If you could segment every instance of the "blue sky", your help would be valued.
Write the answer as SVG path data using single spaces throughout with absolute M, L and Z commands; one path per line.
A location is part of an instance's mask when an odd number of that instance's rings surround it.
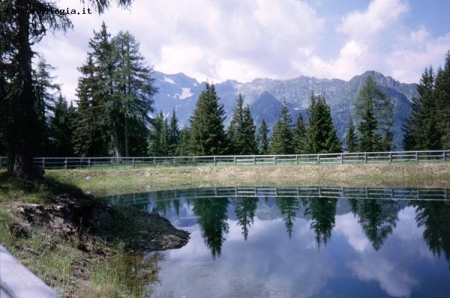
M 102 15 L 72 15 L 74 29 L 65 34 L 58 32 L 45 38 L 36 48 L 55 69 L 54 74 L 63 85 L 63 92 L 69 100 L 73 100 L 79 74 L 77 68 L 85 62 L 89 39 L 104 20 L 112 35 L 128 30 L 141 43 L 141 53 L 155 70 L 171 74 L 182 72 L 200 81 L 207 80 L 216 83 L 229 79 L 247 82 L 257 78 L 288 79 L 302 75 L 323 78 L 338 78 L 347 80 L 368 70 L 375 70 L 405 83 L 417 83 L 425 67 L 432 65 L 436 68 L 444 63 L 445 54 L 450 48 L 450 0 L 348 0 L 342 1 L 328 0 L 153 0 L 135 0 L 130 10 L 123 10 L 113 7 Z M 60 0 L 56 2 L 62 7 L 81 10 L 83 6 L 82 1 Z

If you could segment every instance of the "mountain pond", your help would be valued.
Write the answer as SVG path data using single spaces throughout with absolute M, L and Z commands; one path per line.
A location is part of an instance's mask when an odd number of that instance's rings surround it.
M 150 253 L 142 258 L 153 260 L 157 278 L 146 285 L 151 290 L 151 297 L 278 297 L 450 297 L 450 189 L 413 189 L 298 187 L 283 188 L 269 187 L 218 187 L 163 191 L 113 196 L 106 199 L 113 205 L 130 205 L 147 212 L 156 212 L 168 219 L 176 227 L 190 232 L 190 239 L 187 245 L 179 249 Z

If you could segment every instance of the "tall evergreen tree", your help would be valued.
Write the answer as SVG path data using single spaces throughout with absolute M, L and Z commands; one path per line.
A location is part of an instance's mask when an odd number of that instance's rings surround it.
M 257 154 L 257 146 L 256 142 L 255 135 L 256 128 L 248 106 L 244 108 L 242 95 L 239 94 L 237 101 L 237 105 L 235 109 L 229 126 L 227 132 L 229 143 L 229 153 L 233 154 L 242 155 Z
M 305 149 L 306 153 L 310 153 L 314 154 L 321 153 L 333 153 L 342 152 L 342 147 L 337 137 L 335 129 L 332 121 L 330 109 L 326 102 L 325 96 L 319 95 L 311 94 L 310 101 L 310 105 L 307 110 L 309 116 L 308 127 L 306 131 L 306 140 Z
M 290 114 L 288 110 L 286 101 L 284 99 L 282 110 L 279 118 L 273 129 L 271 140 L 269 147 L 269 152 L 272 154 L 294 154 L 294 143 L 293 134 L 291 130 L 292 119 Z
M 149 113 L 153 112 L 153 95 L 157 92 L 156 88 L 151 85 L 154 80 L 151 76 L 152 68 L 145 66 L 145 61 L 139 51 L 139 44 L 134 37 L 128 32 L 121 32 L 112 39 L 112 48 L 113 70 L 112 74 L 113 88 L 111 99 L 111 103 L 106 103 L 107 111 L 107 115 L 110 123 L 110 127 L 113 131 L 112 135 L 113 137 L 116 154 L 120 156 L 130 156 L 130 142 L 132 129 L 131 125 L 140 126 L 143 131 L 150 123 Z M 145 142 L 145 136 L 137 142 Z M 133 137 L 139 139 L 139 134 Z
M 39 145 L 36 149 L 35 154 L 42 156 L 48 154 L 49 129 L 50 119 L 54 112 L 55 106 L 58 99 L 57 92 L 60 92 L 60 85 L 52 82 L 56 78 L 50 75 L 50 71 L 55 70 L 52 66 L 46 63 L 45 59 L 41 57 L 41 60 L 38 62 L 37 69 L 33 71 L 33 83 L 34 93 L 36 97 L 35 110 L 37 114 L 39 125 L 37 133 L 39 134 Z
M 450 149 L 450 51 L 448 51 L 446 55 L 444 67 L 439 69 L 436 76 L 435 86 L 436 108 L 437 106 L 436 115 L 438 120 L 437 122 L 437 126 L 440 137 L 441 149 Z
M 392 101 L 377 85 L 371 76 L 368 76 L 364 85 L 361 89 L 354 104 L 355 112 L 355 118 L 359 132 L 361 136 L 360 151 L 389 151 L 393 149 L 393 134 L 392 130 L 393 120 L 393 105 Z M 361 131 L 361 129 L 368 129 L 371 131 Z M 364 120 L 369 122 L 363 124 Z
M 40 127 L 39 116 L 35 109 L 37 98 L 33 84 L 33 78 L 32 59 L 35 54 L 32 49 L 32 45 L 39 42 L 49 31 L 68 30 L 72 25 L 67 15 L 48 13 L 48 8 L 57 9 L 56 4 L 45 1 L 27 0 L 20 1 L 6 0 L 1 2 L 0 9 L 1 28 L 0 33 L 0 71 L 2 76 L 6 75 L 7 88 L 3 90 L 2 109 L 3 126 L 1 126 L 3 139 L 6 143 L 6 148 L 8 159 L 8 173 L 21 178 L 29 180 L 39 178 L 40 173 L 34 170 L 33 159 L 42 143 L 42 136 L 39 132 Z
M 301 114 L 299 114 L 296 123 L 293 133 L 294 143 L 295 144 L 294 151 L 295 154 L 300 154 L 305 153 L 306 139 L 306 127 Z
M 169 156 L 173 156 L 177 154 L 177 149 L 180 144 L 181 141 L 180 136 L 180 131 L 178 123 L 178 121 L 175 110 L 173 110 L 169 126 L 168 132 L 169 136 L 168 139 L 169 147 L 168 154 Z
M 269 146 L 270 141 L 268 136 L 269 132 L 269 130 L 265 121 L 265 119 L 263 119 L 260 126 L 258 130 L 257 138 L 257 142 L 260 155 L 261 154 L 268 154 Z
M 161 110 L 160 112 L 153 122 L 153 126 L 150 132 L 149 139 L 148 154 L 152 156 L 168 156 L 169 146 L 169 129 L 167 120 L 163 114 Z
M 346 134 L 346 139 L 347 151 L 350 152 L 355 152 L 357 149 L 358 140 L 356 134 L 356 129 L 353 123 L 353 118 L 350 116 L 348 128 Z
M 196 108 L 193 115 L 190 120 L 191 124 L 191 140 L 190 144 L 191 154 L 196 155 L 219 155 L 225 152 L 227 147 L 226 140 L 226 136 L 223 123 L 226 117 L 223 105 L 219 103 L 219 98 L 216 93 L 214 85 L 207 83 L 196 104 Z
M 77 113 L 75 109 L 71 103 L 69 107 L 69 105 L 65 98 L 60 94 L 54 108 L 54 115 L 50 121 L 49 134 L 49 149 L 48 154 L 55 156 L 63 156 L 67 157 L 74 156 L 73 136 L 75 128 L 76 122 Z
M 181 156 L 186 156 L 190 154 L 191 154 L 192 151 L 190 147 L 191 142 L 190 129 L 191 128 L 184 128 L 180 130 L 180 143 L 178 147 L 177 145 L 176 155 Z

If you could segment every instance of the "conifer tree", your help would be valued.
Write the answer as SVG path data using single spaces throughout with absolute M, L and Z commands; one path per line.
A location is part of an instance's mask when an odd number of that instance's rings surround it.
M 31 46 L 41 41 L 48 31 L 55 32 L 59 30 L 65 31 L 73 26 L 67 14 L 48 13 L 49 10 L 56 11 L 60 10 L 55 3 L 41 0 L 5 0 L 1 2 L 0 9 L 1 28 L 0 33 L 0 69 L 5 69 L 10 86 L 6 98 L 0 103 L 5 105 L 6 114 L 1 115 L 5 118 L 2 128 L 2 134 L 7 145 L 8 165 L 9 174 L 29 180 L 37 178 L 42 174 L 34 170 L 33 161 L 36 149 L 39 145 L 39 135 L 36 131 L 39 126 L 38 115 L 34 110 L 36 97 L 32 85 L 32 60 L 34 53 Z M 112 4 L 110 0 L 95 1 L 88 0 L 100 14 Z M 115 2 L 120 6 L 125 7 L 129 6 L 132 0 L 119 0 Z
M 190 150 L 192 155 L 219 155 L 224 153 L 227 148 L 225 131 L 223 123 L 226 117 L 223 105 L 219 103 L 219 98 L 216 93 L 215 88 L 213 84 L 206 83 L 205 89 L 202 91 L 196 104 L 196 108 L 193 115 L 190 120 L 191 124 L 190 141 Z
M 260 154 L 268 154 L 269 144 L 269 140 L 268 136 L 269 130 L 265 121 L 265 119 L 263 119 L 260 126 L 258 130 L 257 139 L 258 149 Z
M 257 154 L 257 146 L 255 137 L 255 133 L 256 129 L 248 106 L 244 108 L 242 95 L 239 94 L 237 101 L 237 105 L 234 111 L 229 127 L 227 131 L 229 147 L 229 153 L 233 154 L 242 155 Z
M 177 145 L 176 155 L 181 156 L 185 156 L 189 155 L 192 151 L 190 148 L 190 139 L 191 141 L 190 132 L 190 128 L 184 128 L 180 130 L 180 143 L 178 147 Z
M 150 122 L 149 113 L 153 112 L 153 95 L 157 92 L 156 88 L 151 85 L 154 80 L 151 76 L 152 68 L 145 66 L 145 61 L 139 51 L 139 44 L 134 37 L 128 32 L 121 32 L 113 38 L 111 43 L 112 47 L 113 70 L 112 75 L 113 87 L 111 99 L 111 103 L 106 104 L 108 117 L 114 138 L 114 145 L 119 156 L 130 156 L 130 140 L 133 136 L 139 142 L 145 142 L 145 137 L 141 138 L 137 135 L 131 136 L 133 129 L 132 125 L 140 127 L 142 131 L 149 126 Z
M 306 127 L 301 114 L 299 114 L 296 123 L 293 133 L 295 147 L 294 148 L 294 153 L 296 154 L 300 154 L 305 153 L 306 139 Z
M 148 154 L 151 156 L 168 156 L 169 146 L 169 129 L 167 120 L 163 114 L 161 110 L 160 112 L 153 122 L 152 128 L 149 135 L 149 139 Z
M 437 126 L 440 137 L 441 148 L 446 150 L 450 148 L 450 51 L 446 53 L 444 68 L 440 68 L 437 73 L 436 78 L 435 89 L 434 93 L 436 98 L 436 104 L 437 108 L 436 112 Z
M 311 94 L 310 101 L 310 105 L 307 110 L 309 117 L 308 127 L 306 131 L 306 153 L 310 153 L 314 154 L 321 153 L 333 153 L 342 152 L 342 147 L 337 137 L 335 129 L 332 121 L 330 109 L 326 102 L 325 96 L 319 95 Z
M 393 120 L 393 105 L 392 101 L 377 85 L 371 76 L 368 76 L 364 85 L 361 89 L 354 104 L 355 112 L 355 119 L 357 123 L 357 127 L 361 136 L 360 149 L 358 150 L 367 149 L 363 151 L 388 151 L 392 150 L 394 146 L 393 141 L 393 134 L 392 130 Z M 372 131 L 361 131 L 361 129 L 369 129 Z M 364 121 L 370 121 L 367 123 L 361 123 Z
M 356 129 L 353 123 L 353 120 L 351 116 L 350 116 L 348 128 L 346 133 L 346 137 L 347 151 L 350 152 L 355 152 L 357 149 L 358 140 L 356 134 Z
M 169 126 L 169 135 L 168 139 L 169 147 L 168 154 L 169 156 L 173 156 L 177 154 L 177 149 L 180 144 L 181 139 L 180 138 L 180 131 L 176 114 L 175 109 L 174 109 L 172 113 L 172 114 Z
M 294 145 L 293 134 L 291 130 L 292 119 L 290 115 L 288 110 L 286 101 L 284 99 L 282 110 L 279 118 L 273 129 L 271 140 L 269 147 L 269 152 L 272 154 L 292 154 L 294 151 Z
M 69 105 L 65 98 L 60 94 L 54 108 L 54 114 L 50 121 L 49 134 L 49 154 L 55 156 L 62 156 L 67 157 L 74 156 L 73 136 L 75 128 L 76 122 L 77 113 L 75 109 L 71 103 L 69 107 Z

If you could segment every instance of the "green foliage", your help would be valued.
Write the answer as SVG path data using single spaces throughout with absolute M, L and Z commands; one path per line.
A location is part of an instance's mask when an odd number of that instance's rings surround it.
M 439 68 L 436 75 L 433 71 L 432 67 L 426 68 L 417 87 L 419 98 L 412 98 L 411 109 L 411 113 L 403 127 L 405 133 L 403 141 L 403 146 L 405 150 L 437 150 L 450 148 L 450 90 L 450 60 L 450 52 L 447 52 L 444 70 Z
M 246 155 L 257 154 L 257 145 L 255 136 L 256 128 L 248 106 L 243 107 L 243 99 L 241 95 L 239 95 L 237 101 L 237 106 L 234 111 L 230 124 L 227 131 L 229 148 L 228 153 L 232 154 L 241 155 Z
M 294 151 L 295 154 L 301 154 L 305 153 L 306 141 L 306 127 L 301 114 L 299 114 L 293 133 L 294 143 L 295 144 Z
M 393 133 L 391 129 L 393 125 L 393 105 L 392 101 L 377 85 L 370 75 L 368 76 L 364 85 L 359 92 L 358 97 L 354 104 L 355 115 L 355 119 L 357 123 L 357 127 L 360 134 L 360 140 L 358 148 L 359 151 L 369 152 L 378 151 L 390 151 L 394 148 L 393 141 Z
M 273 132 L 271 137 L 271 141 L 269 147 L 269 153 L 274 154 L 292 154 L 294 151 L 294 143 L 293 134 L 290 127 L 292 122 L 291 114 L 289 114 L 286 101 L 284 99 L 283 104 L 280 116 L 278 120 L 273 129 Z
M 168 149 L 168 156 L 172 156 L 176 155 L 178 146 L 180 145 L 181 140 L 180 135 L 180 131 L 178 123 L 178 121 L 175 110 L 173 110 L 168 130 L 168 144 L 169 148 Z
M 2 95 L 1 104 L 2 118 L 2 136 L 8 156 L 8 171 L 15 176 L 30 180 L 39 177 L 39 172 L 33 168 L 33 157 L 42 145 L 42 123 L 39 119 L 39 114 L 35 109 L 37 105 L 37 96 L 34 86 L 32 63 L 34 53 L 31 46 L 40 41 L 48 31 L 66 30 L 72 26 L 69 18 L 62 14 L 47 14 L 48 8 L 57 9 L 56 4 L 45 1 L 24 0 L 20 1 L 6 0 L 1 2 L 0 11 L 1 26 L 0 35 L 0 63 L 1 75 L 5 77 L 0 88 Z
M 161 110 L 157 117 L 153 120 L 152 130 L 150 131 L 149 138 L 148 154 L 151 156 L 168 156 L 169 146 L 169 129 L 167 119 L 165 119 Z
M 258 130 L 257 139 L 258 149 L 260 154 L 267 154 L 269 149 L 269 141 L 270 141 L 268 137 L 269 130 L 265 121 L 265 119 L 263 119 L 260 126 Z
M 226 136 L 223 123 L 226 117 L 223 105 L 219 103 L 219 98 L 216 93 L 214 85 L 207 83 L 196 104 L 196 108 L 193 115 L 190 120 L 191 121 L 190 144 L 190 154 L 195 155 L 219 155 L 225 153 L 227 147 L 226 140 Z
M 75 129 L 77 113 L 75 108 L 71 105 L 69 106 L 65 98 L 61 95 L 60 95 L 55 105 L 54 110 L 54 114 L 50 121 L 49 134 L 49 149 L 47 154 L 52 154 L 52 152 L 54 156 L 74 156 L 73 136 Z
M 311 94 L 310 101 L 310 105 L 307 110 L 309 117 L 308 127 L 306 131 L 306 136 L 305 153 L 315 154 L 320 153 L 335 153 L 342 152 L 342 147 L 337 137 L 335 129 L 332 121 L 330 109 L 326 102 L 325 96 L 319 95 Z
M 350 117 L 349 124 L 346 134 L 346 138 L 347 150 L 349 152 L 353 152 L 357 151 L 357 146 L 358 140 L 356 134 L 356 129 L 353 123 L 353 121 L 352 117 Z
M 148 134 L 148 128 L 150 124 L 149 113 L 153 112 L 153 102 L 152 97 L 157 90 L 152 85 L 153 80 L 151 76 L 152 69 L 145 66 L 144 59 L 139 52 L 139 44 L 129 32 L 121 32 L 111 40 L 105 24 L 103 23 L 100 32 L 95 32 L 93 37 L 88 44 L 92 51 L 88 53 L 87 63 L 79 68 L 83 76 L 79 81 L 77 92 L 79 109 L 79 124 L 75 134 L 75 143 L 76 151 L 79 155 L 90 156 L 103 156 L 112 153 L 117 157 L 135 155 L 144 155 L 146 151 L 145 145 Z
M 190 142 L 191 138 L 190 133 L 190 128 L 182 128 L 180 132 L 180 143 L 177 147 L 176 151 L 176 155 L 181 156 L 185 156 L 189 155 L 191 151 L 190 146 Z

